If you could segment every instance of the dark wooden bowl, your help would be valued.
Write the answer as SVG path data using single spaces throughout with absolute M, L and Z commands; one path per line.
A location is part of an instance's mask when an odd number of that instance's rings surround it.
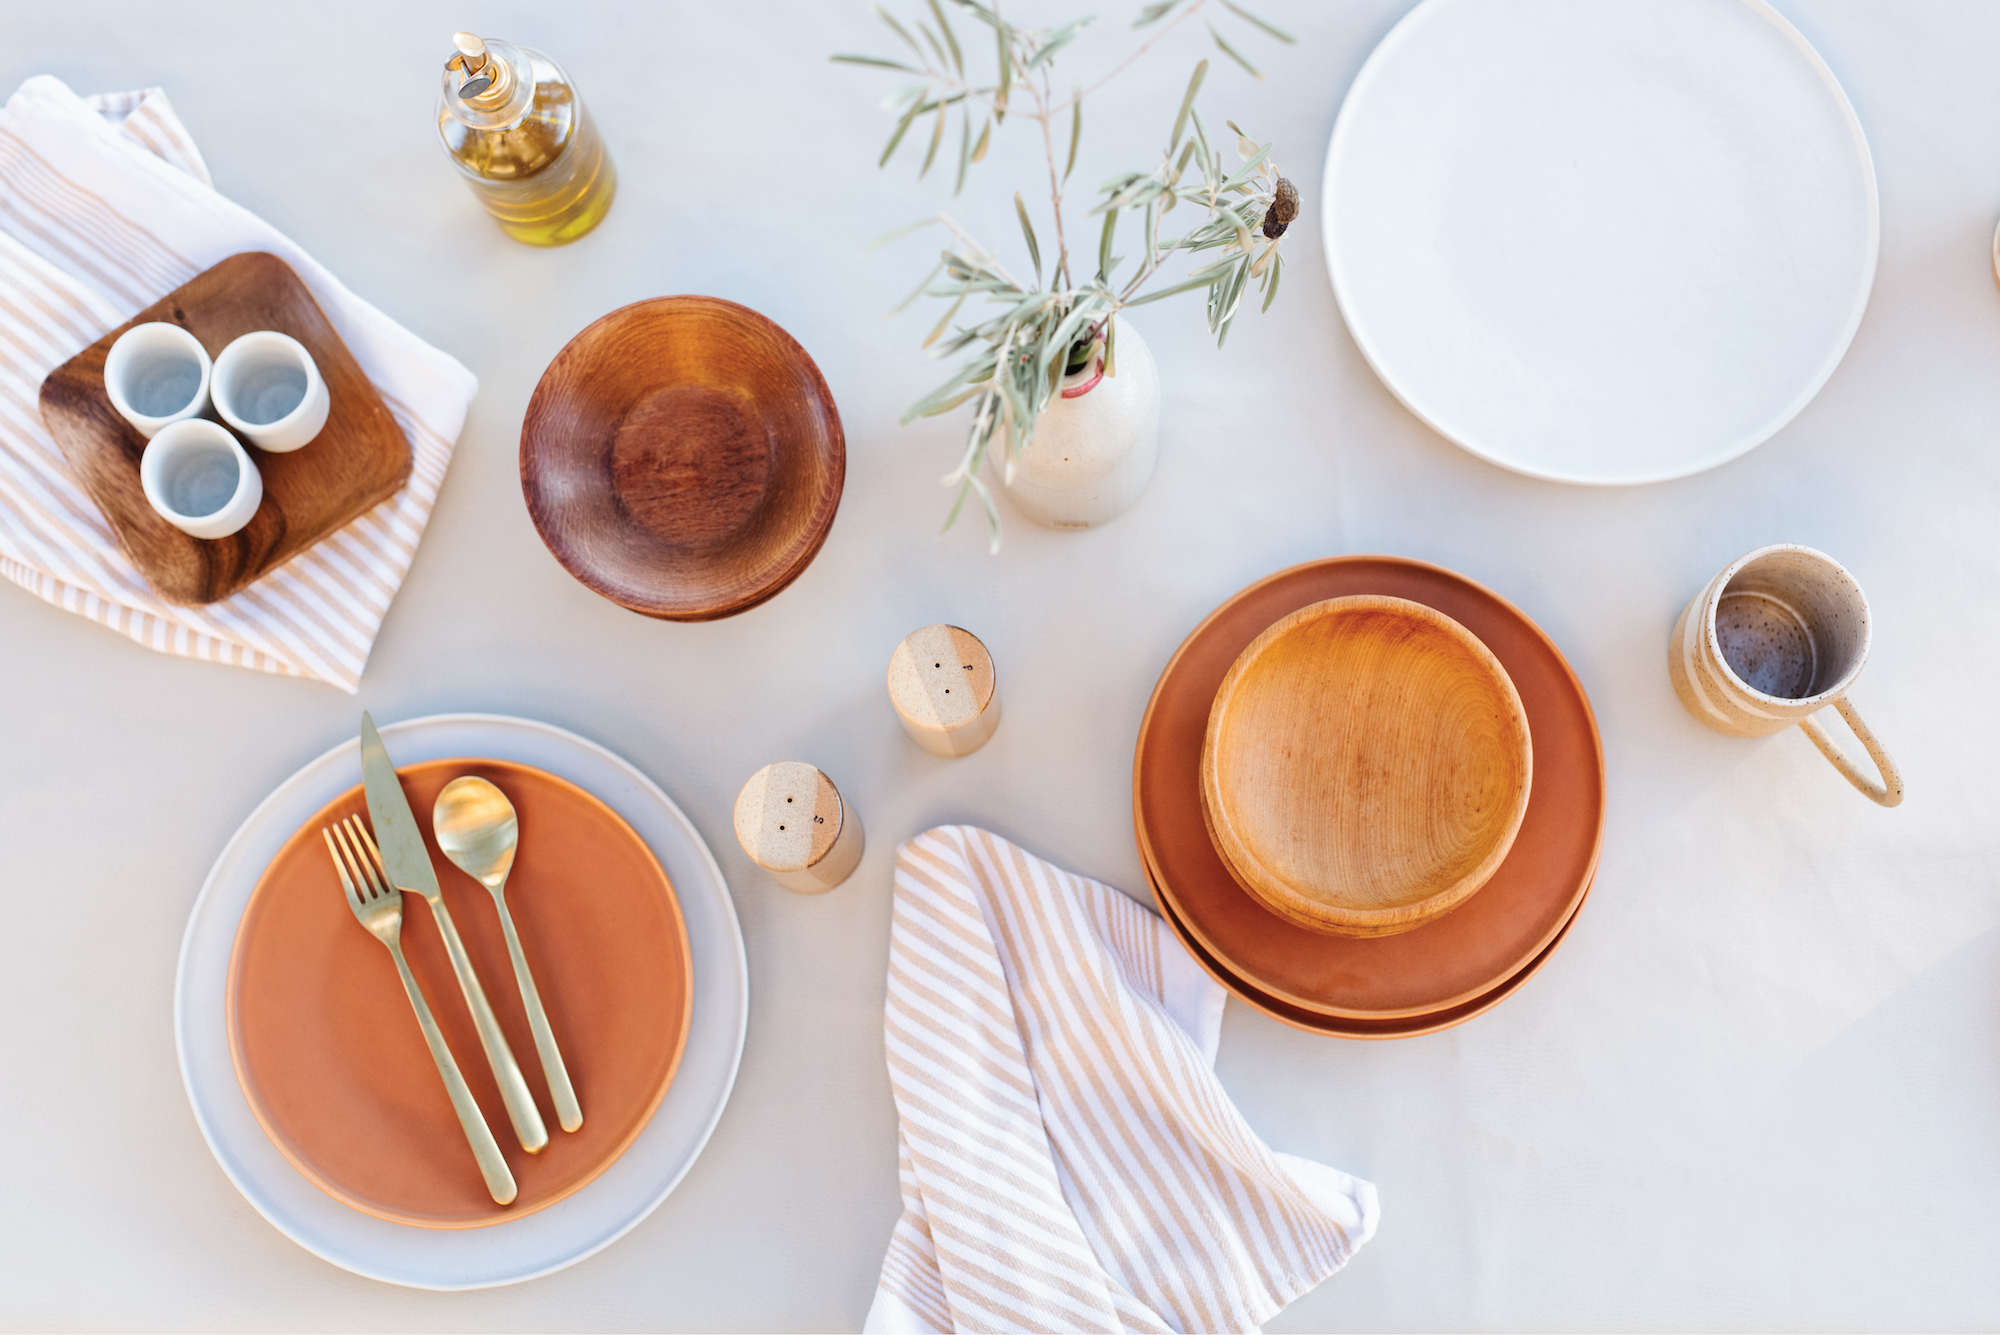
M 833 399 L 815 364 L 799 344 L 768 318 L 735 303 L 704 296 L 673 296 L 640 301 L 604 316 L 576 336 L 552 361 L 531 399 L 522 428 L 520 466 L 527 508 L 543 541 L 563 567 L 589 588 L 628 609 L 661 619 L 699 621 L 735 615 L 774 596 L 802 573 L 820 550 L 837 510 L 844 482 L 845 440 Z

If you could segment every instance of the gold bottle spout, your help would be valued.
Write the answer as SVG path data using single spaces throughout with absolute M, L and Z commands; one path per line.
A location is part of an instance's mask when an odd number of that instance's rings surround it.
M 471 32 L 459 32 L 453 35 L 454 52 L 445 62 L 441 90 L 446 107 L 463 122 L 477 128 L 496 128 L 512 124 L 530 107 L 537 84 L 528 59 L 520 49 L 499 40 L 490 42 Z
M 453 35 L 455 53 L 446 61 L 446 69 L 458 73 L 455 90 L 459 97 L 469 100 L 489 92 L 495 81 L 495 74 L 502 68 L 490 60 L 484 40 L 472 33 L 461 31 Z

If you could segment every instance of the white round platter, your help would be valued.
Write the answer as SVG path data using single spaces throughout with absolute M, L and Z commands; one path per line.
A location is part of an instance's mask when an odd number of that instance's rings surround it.
M 1334 127 L 1325 168 L 1322 222 L 1330 275 L 1349 331 L 1380 379 L 1413 413 L 1450 440 L 1495 464 L 1536 477 L 1587 484 L 1635 484 L 1689 475 L 1736 458 L 1775 434 L 1816 395 L 1848 349 L 1868 301 L 1879 250 L 1879 208 L 1873 163 L 1858 119 L 1831 71 L 1801 34 L 1761 0 L 1425 0 L 1388 33 L 1353 81 Z
M 400 1225 L 356 1212 L 318 1190 L 284 1159 L 258 1126 L 239 1088 L 229 1056 L 223 1009 L 227 969 L 239 919 L 263 870 L 288 837 L 328 802 L 360 781 L 358 742 L 342 743 L 299 770 L 253 811 L 222 852 L 196 901 L 183 942 L 176 984 L 175 1027 L 183 1077 L 197 1121 L 224 1172 L 258 1211 L 285 1235 L 327 1261 L 373 1279 L 421 1288 L 455 1291 L 524 1281 L 575 1263 L 623 1236 L 662 1203 L 700 1154 L 720 1116 L 736 1077 L 747 1030 L 748 970 L 741 931 L 723 874 L 699 833 L 669 798 L 638 769 L 596 744 L 552 725 L 503 716 L 460 714 L 416 718 L 381 728 L 385 743 L 398 765 L 461 756 L 500 758 L 538 767 L 590 791 L 628 822 L 655 854 L 674 888 L 687 926 L 692 958 L 693 996 L 690 1030 L 682 1062 L 659 1108 L 633 1145 L 594 1182 L 562 1202 L 519 1220 L 473 1230 L 433 1230 Z

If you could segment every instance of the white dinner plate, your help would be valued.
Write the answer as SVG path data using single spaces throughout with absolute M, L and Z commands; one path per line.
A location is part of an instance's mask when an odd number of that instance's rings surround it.
M 1851 343 L 1871 290 L 1880 238 L 1876 179 L 1862 128 L 1833 74 L 1803 36 L 1762 0 L 1424 0 L 1387 35 L 1355 78 L 1328 146 L 1322 218 L 1331 280 L 1354 341 L 1389 389 L 1432 428 L 1475 454 L 1520 473 L 1571 482 L 1627 485 L 1688 475 L 1736 458 L 1779 431 L 1820 390 Z
M 491 757 L 532 765 L 579 785 L 617 812 L 651 848 L 671 882 L 687 925 L 692 961 L 692 1014 L 686 1050 L 661 1105 L 633 1145 L 597 1179 L 565 1201 L 515 1221 L 466 1231 L 413 1228 L 359 1213 L 327 1196 L 296 1171 L 265 1136 L 244 1099 L 230 1061 L 224 1014 L 226 974 L 239 919 L 263 870 L 286 840 L 311 816 L 361 779 L 357 741 L 336 746 L 295 773 L 254 810 L 221 853 L 194 906 L 181 951 L 176 987 L 175 1026 L 182 1073 L 197 1121 L 223 1170 L 257 1210 L 289 1238 L 335 1265 L 386 1282 L 446 1291 L 520 1282 L 570 1265 L 614 1242 L 654 1210 L 677 1185 L 706 1144 L 733 1087 L 747 1029 L 748 973 L 741 931 L 726 883 L 707 845 L 674 803 L 638 769 L 596 744 L 551 725 L 503 716 L 460 714 L 417 718 L 380 729 L 398 765 L 461 756 Z

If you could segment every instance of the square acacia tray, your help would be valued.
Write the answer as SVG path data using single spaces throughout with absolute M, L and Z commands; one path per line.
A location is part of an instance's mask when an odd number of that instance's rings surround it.
M 407 481 L 412 463 L 408 440 L 300 278 L 284 261 L 269 253 L 247 252 L 229 257 L 183 285 L 51 372 L 40 388 L 41 415 L 83 487 L 102 511 L 122 548 L 159 596 L 169 603 L 198 606 L 227 598 L 392 495 Z M 138 464 L 147 441 L 112 408 L 102 379 L 109 348 L 128 327 L 151 321 L 173 322 L 189 330 L 213 358 L 236 336 L 265 328 L 286 333 L 304 345 L 319 367 L 331 399 L 328 423 L 313 442 L 291 453 L 267 453 L 245 443 L 264 480 L 264 499 L 248 526 L 227 538 L 208 540 L 188 536 L 151 510 L 141 487 Z M 203 415 L 216 420 L 212 404 Z

